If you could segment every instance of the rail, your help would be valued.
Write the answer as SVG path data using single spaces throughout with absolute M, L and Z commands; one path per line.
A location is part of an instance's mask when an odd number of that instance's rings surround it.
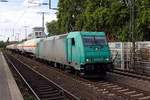
M 62 98 L 62 99 L 71 100 L 80 100 L 79 98 L 72 94 L 68 91 L 64 89 L 60 86 L 49 79 L 43 75 L 33 69 L 28 65 L 24 63 L 18 59 L 10 55 L 5 55 L 5 56 L 8 61 L 18 73 L 20 76 L 24 81 L 34 95 L 37 99 L 38 100 L 40 100 L 44 98 L 56 98 L 56 100 Z M 20 66 L 22 67 L 17 67 Z M 36 83 L 38 82 L 39 84 Z M 29 74 L 26 74 L 27 73 Z
M 110 72 L 123 75 L 136 78 L 150 81 L 150 76 L 145 76 L 147 75 L 137 73 L 133 71 L 124 70 L 118 69 L 113 69 L 112 71 L 108 71 Z

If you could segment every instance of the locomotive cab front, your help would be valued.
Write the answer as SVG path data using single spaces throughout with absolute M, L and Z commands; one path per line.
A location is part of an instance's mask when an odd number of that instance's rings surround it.
M 111 65 L 111 60 L 110 55 L 111 55 L 109 47 L 106 39 L 105 34 L 104 32 L 71 32 L 73 33 L 69 33 L 67 37 L 67 60 L 71 63 L 72 63 L 75 69 L 80 71 L 80 73 L 87 74 L 87 75 L 92 74 L 105 74 L 105 73 L 109 68 Z
M 106 71 L 110 68 L 111 64 L 110 52 L 108 44 L 106 39 L 105 34 L 104 32 L 93 32 L 93 33 L 85 35 L 82 35 L 82 38 L 84 50 L 84 65 L 82 66 L 84 70 L 84 72 L 90 74 L 88 73 L 95 74 L 105 74 Z

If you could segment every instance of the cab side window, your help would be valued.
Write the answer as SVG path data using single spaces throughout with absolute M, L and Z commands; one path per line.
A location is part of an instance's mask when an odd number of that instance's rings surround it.
M 71 43 L 74 47 L 75 43 L 75 39 L 73 37 L 71 40 Z

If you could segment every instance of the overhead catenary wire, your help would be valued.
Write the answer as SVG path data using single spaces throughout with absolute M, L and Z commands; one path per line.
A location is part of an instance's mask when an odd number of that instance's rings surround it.
M 18 19 L 15 23 L 13 27 L 13 35 L 11 35 L 16 37 L 15 34 L 16 36 L 15 32 L 15 28 L 20 21 L 24 16 L 26 12 L 26 8 L 22 13 Z M 19 36 L 17 37 L 19 38 Z M 19 34 L 18 33 L 18 35 L 19 35 Z M 19 40 L 20 39 L 18 39 L 18 40 Z

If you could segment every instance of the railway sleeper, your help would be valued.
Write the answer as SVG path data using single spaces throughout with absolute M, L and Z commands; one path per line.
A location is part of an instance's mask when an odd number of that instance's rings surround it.
M 124 88 L 121 87 L 116 87 L 111 89 L 115 90 L 120 90 Z
M 62 96 L 62 93 L 58 92 L 57 93 L 49 94 L 45 94 L 38 96 L 41 98 L 49 98 L 53 97 Z
M 150 96 L 145 96 L 138 99 L 139 100 L 150 100 Z
M 132 97 L 139 97 L 145 95 L 142 93 L 137 93 L 139 94 L 134 94 L 130 96 Z
M 119 92 L 124 92 L 129 91 L 128 87 L 127 89 L 123 89 L 118 91 Z
M 109 86 L 113 86 L 113 84 L 109 83 L 107 84 L 101 85 L 105 87 Z
M 39 88 L 42 87 L 52 87 L 48 84 L 39 84 L 38 88 L 39 86 Z
M 131 91 L 123 93 L 127 95 L 133 94 L 137 93 L 135 92 L 137 91 Z
M 115 88 L 120 86 L 117 85 L 113 85 L 111 86 L 107 86 L 107 88 Z
M 101 83 L 97 83 L 100 85 L 111 84 L 108 82 L 99 82 Z
M 58 93 L 60 91 L 58 90 L 55 90 L 51 91 L 41 92 L 39 93 L 40 95 L 47 94 Z
M 43 86 L 45 87 L 38 86 L 37 88 L 41 90 L 46 89 L 52 88 L 53 89 L 51 86 Z
M 67 97 L 63 96 L 57 96 L 59 97 L 54 97 L 41 99 L 42 100 L 70 100 L 65 98 Z
M 38 83 L 39 86 L 48 86 L 50 84 L 46 83 L 42 82 L 43 83 Z
M 49 88 L 47 89 L 38 89 L 39 92 L 44 92 L 51 91 L 55 90 L 53 88 Z

